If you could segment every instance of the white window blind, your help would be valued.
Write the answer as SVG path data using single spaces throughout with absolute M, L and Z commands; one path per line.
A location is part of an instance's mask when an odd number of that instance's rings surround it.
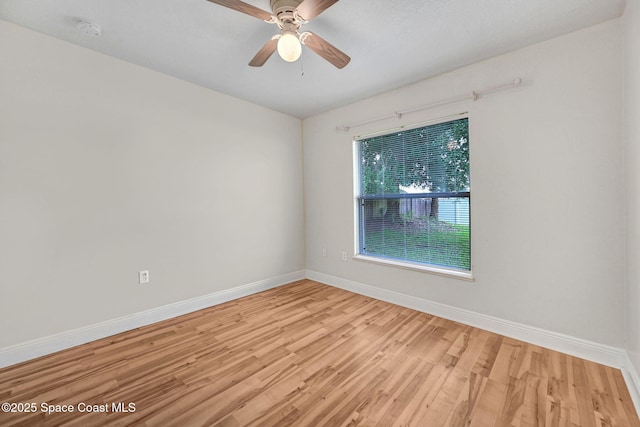
M 466 271 L 471 270 L 470 235 L 470 176 L 468 119 L 464 118 L 357 140 L 357 156 L 359 187 L 356 197 L 358 204 L 358 254 Z

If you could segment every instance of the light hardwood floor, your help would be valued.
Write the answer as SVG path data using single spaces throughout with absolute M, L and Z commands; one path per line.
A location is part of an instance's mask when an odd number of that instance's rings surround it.
M 36 413 L 0 413 L 0 425 L 50 426 L 137 425 L 162 426 L 375 426 L 640 426 L 621 373 L 617 370 L 433 316 L 305 280 L 0 370 L 0 402 L 36 403 Z M 41 404 L 73 404 L 75 412 L 44 415 Z M 95 405 L 108 404 L 109 413 L 78 412 L 80 403 Z M 112 412 L 118 404 L 135 403 L 135 412 Z

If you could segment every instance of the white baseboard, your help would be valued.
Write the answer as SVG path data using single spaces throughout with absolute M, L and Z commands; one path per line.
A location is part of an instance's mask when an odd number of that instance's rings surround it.
M 640 417 L 640 377 L 636 368 L 629 357 L 628 353 L 625 353 L 625 361 L 624 365 L 621 369 L 624 378 L 628 389 L 634 404 L 637 413 Z
M 115 319 L 44 337 L 0 349 L 0 368 L 12 365 L 45 355 L 137 328 L 206 308 L 299 280 L 305 279 L 305 271 L 298 271 L 283 275 L 228 289 L 155 308 Z
M 431 301 L 384 289 L 314 271 L 307 270 L 307 278 L 353 292 L 427 313 L 523 341 L 620 369 L 625 365 L 626 352 L 622 349 L 609 346 L 522 324 Z

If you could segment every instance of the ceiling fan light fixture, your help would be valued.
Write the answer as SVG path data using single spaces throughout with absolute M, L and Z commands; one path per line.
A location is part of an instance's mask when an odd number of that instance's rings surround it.
M 300 58 L 302 50 L 301 42 L 298 38 L 295 33 L 291 32 L 285 32 L 278 40 L 277 46 L 277 50 L 279 55 L 284 61 L 289 62 L 295 62 Z

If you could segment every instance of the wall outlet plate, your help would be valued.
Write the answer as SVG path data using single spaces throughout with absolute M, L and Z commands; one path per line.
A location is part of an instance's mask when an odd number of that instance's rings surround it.
M 144 271 L 139 271 L 139 283 L 141 284 L 148 283 L 149 281 L 149 271 L 147 270 L 142 270 Z

